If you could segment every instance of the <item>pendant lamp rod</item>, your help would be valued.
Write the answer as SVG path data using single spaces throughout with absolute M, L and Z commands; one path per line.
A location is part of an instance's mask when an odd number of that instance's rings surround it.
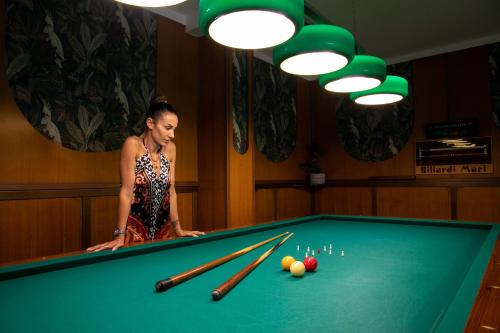
M 328 19 L 313 8 L 308 4 L 304 2 L 304 20 L 306 25 L 319 24 L 324 24 L 335 25 L 335 23 Z M 355 0 L 353 0 L 351 5 L 352 27 L 352 33 L 354 36 L 356 38 L 357 34 L 356 27 L 356 19 Z M 363 46 L 359 44 L 358 40 L 355 39 L 355 54 L 358 55 L 364 55 L 366 52 Z
M 326 19 L 323 15 L 320 14 L 309 5 L 305 3 L 304 6 L 304 15 L 305 23 L 308 24 L 333 24 L 330 20 Z

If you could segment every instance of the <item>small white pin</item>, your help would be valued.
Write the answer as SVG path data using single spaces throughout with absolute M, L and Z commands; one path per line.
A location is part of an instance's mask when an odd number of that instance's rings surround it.
M 301 246 L 297 245 L 297 251 L 300 251 L 300 247 Z
M 312 256 L 316 255 L 315 254 L 314 250 L 312 250 Z
M 329 255 L 333 254 L 332 253 L 332 249 L 329 250 Z
M 344 250 L 341 250 L 341 256 L 344 256 Z
M 306 259 L 308 256 L 308 252 L 306 252 L 305 257 Z
M 326 251 L 326 245 L 324 245 L 323 250 L 325 253 Z
M 310 251 L 310 247 L 308 245 L 307 250 L 308 253 Z

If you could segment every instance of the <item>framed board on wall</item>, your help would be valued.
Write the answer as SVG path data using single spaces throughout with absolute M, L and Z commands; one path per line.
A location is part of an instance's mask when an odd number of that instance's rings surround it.
M 460 138 L 418 141 L 416 143 L 416 175 L 422 175 L 457 174 L 482 174 L 493 173 L 493 167 L 491 155 L 491 137 L 475 137 L 471 138 Z

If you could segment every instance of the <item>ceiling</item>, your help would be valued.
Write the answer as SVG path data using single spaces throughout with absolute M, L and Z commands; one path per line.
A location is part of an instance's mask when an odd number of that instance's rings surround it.
M 306 0 L 305 4 L 311 12 L 331 23 L 344 27 L 353 33 L 357 41 L 364 49 L 366 54 L 374 55 L 382 58 L 389 64 L 401 62 L 492 43 L 500 42 L 500 0 Z M 169 18 L 186 26 L 186 32 L 196 36 L 200 36 L 197 23 L 198 17 L 197 11 L 198 1 L 190 0 L 175 6 L 150 9 L 156 13 Z M 265 61 L 270 59 L 269 49 L 258 52 Z

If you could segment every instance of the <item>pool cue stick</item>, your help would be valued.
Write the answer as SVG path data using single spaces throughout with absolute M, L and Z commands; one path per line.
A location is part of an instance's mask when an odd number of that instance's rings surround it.
M 155 288 L 157 292 L 162 292 L 168 289 L 189 279 L 199 275 L 206 271 L 216 267 L 251 251 L 274 240 L 290 233 L 286 232 L 281 234 L 237 251 L 209 262 L 173 276 L 167 278 L 159 281 L 156 283 Z
M 223 297 L 237 284 L 245 277 L 250 273 L 262 262 L 279 247 L 291 237 L 294 233 L 290 233 L 290 234 L 264 253 L 258 258 L 245 267 L 225 282 L 223 283 L 212 292 L 212 298 L 215 300 L 219 300 Z

